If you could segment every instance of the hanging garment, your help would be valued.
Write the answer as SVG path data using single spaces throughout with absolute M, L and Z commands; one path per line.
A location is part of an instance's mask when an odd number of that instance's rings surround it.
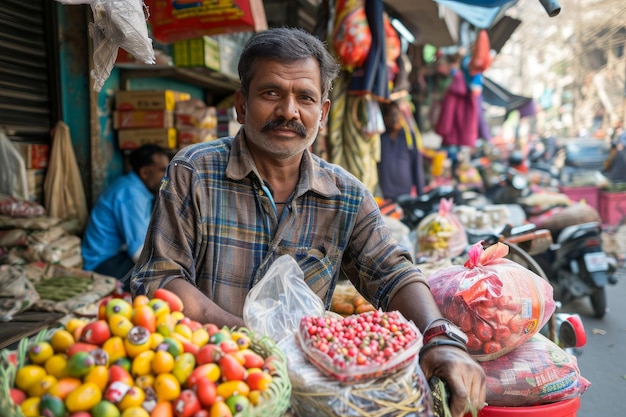
M 473 94 L 466 83 L 463 72 L 456 70 L 452 76 L 452 81 L 445 93 L 441 105 L 440 115 L 434 131 L 442 137 L 442 146 L 464 146 L 473 147 L 478 137 L 478 104 L 477 95 Z

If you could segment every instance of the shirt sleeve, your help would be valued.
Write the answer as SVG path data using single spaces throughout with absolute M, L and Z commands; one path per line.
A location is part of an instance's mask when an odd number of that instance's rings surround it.
M 349 245 L 344 255 L 342 266 L 343 271 L 360 293 L 364 295 L 375 307 L 387 310 L 390 301 L 399 289 L 410 283 L 417 282 L 427 284 L 426 279 L 419 269 L 412 261 L 411 254 L 393 238 L 390 230 L 381 215 L 374 198 L 368 193 L 364 193 L 364 198 L 360 208 Z
M 120 211 L 119 215 L 120 223 L 122 228 L 121 232 L 127 245 L 127 253 L 132 258 L 143 245 L 149 225 L 152 208 L 152 200 L 144 198 L 133 198 L 129 196 L 123 201 L 119 202 Z

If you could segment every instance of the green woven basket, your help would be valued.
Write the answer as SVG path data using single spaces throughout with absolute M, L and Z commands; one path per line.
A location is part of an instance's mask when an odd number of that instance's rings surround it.
M 277 358 L 272 362 L 274 366 L 271 372 L 273 378 L 271 384 L 263 393 L 259 404 L 251 408 L 248 414 L 239 413 L 237 417 L 280 417 L 286 412 L 290 405 L 291 385 L 287 372 L 285 355 L 272 339 L 258 334 L 246 328 L 237 328 L 237 331 L 244 333 L 250 338 L 251 344 L 249 348 L 265 358 L 272 356 Z M 9 390 L 14 384 L 16 371 L 26 363 L 28 347 L 41 341 L 50 340 L 53 333 L 59 329 L 54 328 L 42 331 L 32 338 L 25 338 L 20 341 L 16 350 L 0 350 L 0 417 L 24 417 L 19 406 L 15 405 L 11 399 Z
M 21 339 L 16 350 L 11 350 L 5 349 L 0 352 L 0 416 L 5 417 L 24 417 L 19 406 L 13 403 L 10 394 L 10 389 L 13 385 L 17 369 L 23 366 L 26 361 L 28 348 L 32 345 L 45 340 L 50 340 L 52 334 L 59 329 L 46 329 L 39 332 L 35 337 Z
M 286 412 L 290 405 L 290 401 L 292 386 L 288 376 L 286 360 L 284 353 L 271 338 L 261 335 L 246 328 L 236 328 L 237 331 L 247 334 L 251 341 L 251 344 L 249 348 L 265 358 L 273 356 L 277 359 L 273 361 L 274 368 L 271 372 L 273 378 L 270 385 L 262 394 L 262 401 L 256 406 L 252 408 L 249 417 L 280 417 Z

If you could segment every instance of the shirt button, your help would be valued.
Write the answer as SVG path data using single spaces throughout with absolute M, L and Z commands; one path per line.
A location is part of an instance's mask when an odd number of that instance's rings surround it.
M 259 196 L 263 196 L 264 194 L 265 193 L 261 190 L 259 190 L 258 193 Z

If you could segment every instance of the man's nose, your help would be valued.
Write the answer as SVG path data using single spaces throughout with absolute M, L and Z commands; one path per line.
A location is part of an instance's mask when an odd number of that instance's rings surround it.
M 296 99 L 290 96 L 288 96 L 279 102 L 276 110 L 277 116 L 283 117 L 285 120 L 299 119 L 300 115 Z

